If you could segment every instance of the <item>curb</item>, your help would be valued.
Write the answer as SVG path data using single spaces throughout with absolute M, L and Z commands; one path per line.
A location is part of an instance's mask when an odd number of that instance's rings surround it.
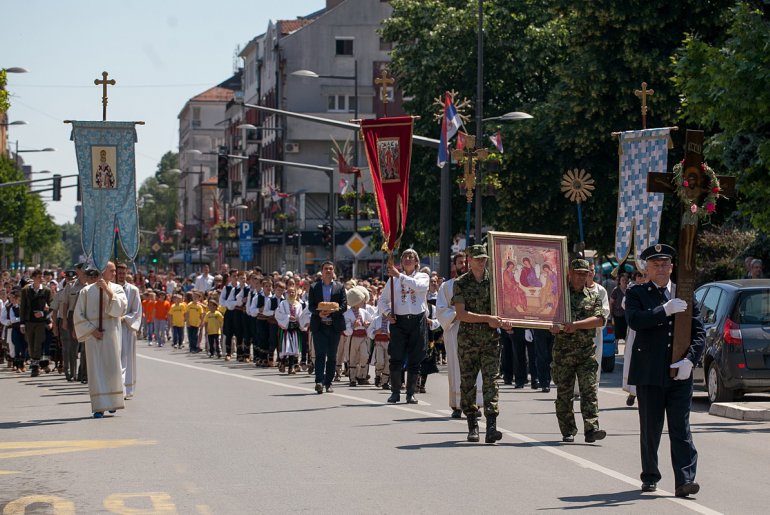
M 710 415 L 739 420 L 752 421 L 770 421 L 770 410 L 764 409 L 753 408 L 742 405 L 730 403 L 712 403 L 709 412 Z

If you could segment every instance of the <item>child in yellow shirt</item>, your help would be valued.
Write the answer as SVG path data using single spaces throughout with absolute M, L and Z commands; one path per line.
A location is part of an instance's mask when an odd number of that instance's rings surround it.
M 213 358 L 215 351 L 217 355 L 217 358 L 221 358 L 221 353 L 219 343 L 220 335 L 221 335 L 224 322 L 224 316 L 218 309 L 218 301 L 211 299 L 208 302 L 208 307 L 209 311 L 206 313 L 204 321 L 206 327 L 208 342 L 208 349 L 209 357 Z
M 185 323 L 186 305 L 181 302 L 182 298 L 180 294 L 175 294 L 171 297 L 173 303 L 168 312 L 168 320 L 169 324 L 172 328 L 172 343 L 173 348 L 183 349 L 184 340 L 184 331 Z
M 201 296 L 199 292 L 195 291 L 185 293 L 185 299 L 187 306 L 186 315 L 187 333 L 189 345 L 189 352 L 193 353 L 197 353 L 201 352 L 199 339 L 200 335 L 200 328 L 203 324 L 203 321 L 206 310 L 205 306 L 200 301 Z

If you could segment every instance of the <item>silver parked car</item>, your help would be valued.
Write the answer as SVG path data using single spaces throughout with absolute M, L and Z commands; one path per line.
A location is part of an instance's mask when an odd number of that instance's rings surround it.
M 706 345 L 701 362 L 694 367 L 694 388 L 706 389 L 710 402 L 727 402 L 741 398 L 747 392 L 770 392 L 770 279 L 745 279 L 707 283 L 696 290 L 695 300 L 699 307 L 706 334 Z

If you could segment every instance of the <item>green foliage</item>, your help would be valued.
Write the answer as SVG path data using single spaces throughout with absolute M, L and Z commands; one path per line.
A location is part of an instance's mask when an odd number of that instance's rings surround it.
M 484 127 L 489 134 L 500 128 L 505 148 L 500 174 L 501 190 L 495 199 L 484 199 L 484 225 L 507 231 L 562 234 L 577 242 L 578 226 L 575 208 L 559 192 L 560 177 L 568 168 L 585 168 L 597 180 L 594 195 L 583 207 L 587 244 L 605 253 L 613 248 L 617 198 L 617 144 L 610 132 L 641 127 L 640 104 L 632 92 L 645 80 L 656 90 L 648 114 L 648 126 L 674 125 L 678 117 L 679 94 L 667 85 L 673 72 L 671 57 L 688 32 L 695 32 L 711 42 L 722 26 L 720 13 L 732 2 L 728 0 L 701 1 L 692 0 L 636 2 L 554 0 L 518 2 L 484 0 L 485 61 L 484 82 L 484 116 L 493 116 L 516 110 L 529 112 L 535 119 Z M 394 14 L 383 26 L 383 37 L 395 43 L 392 58 L 393 71 L 410 100 L 404 107 L 421 117 L 414 132 L 438 137 L 439 127 L 432 115 L 437 111 L 432 101 L 446 90 L 457 90 L 460 98 L 475 98 L 477 1 L 466 0 L 393 0 Z M 435 205 L 439 187 L 439 170 L 435 167 L 436 151 L 414 147 L 409 203 L 413 206 Z M 435 251 L 438 209 L 410 209 L 405 242 L 414 243 L 418 250 Z M 465 199 L 454 189 L 452 233 L 464 227 Z M 674 199 L 667 201 L 666 221 L 680 219 Z M 664 226 L 663 239 L 674 241 L 675 223 Z
M 47 213 L 45 204 L 38 195 L 28 195 L 24 212 L 24 219 L 19 236 L 19 245 L 31 252 L 39 252 L 42 254 L 60 238 L 60 232 L 52 217 Z
M 738 209 L 749 216 L 754 227 L 766 233 L 770 233 L 770 182 L 770 122 L 770 91 L 767 87 L 770 77 L 770 17 L 766 6 L 764 11 L 753 7 L 754 3 L 739 1 L 728 13 L 728 27 L 721 41 L 712 44 L 697 33 L 690 34 L 674 61 L 674 82 L 683 96 L 683 117 L 715 134 L 708 140 L 706 152 L 708 156 L 722 163 L 723 172 L 737 175 Z
M 702 232 L 699 236 L 696 271 L 696 285 L 711 281 L 740 278 L 744 276 L 746 272 L 743 261 L 743 257 L 756 239 L 756 232 L 731 228 L 721 228 Z
M 30 195 L 28 195 L 28 187 L 23 185 L 0 188 L 0 236 L 13 237 L 16 243 L 24 227 L 25 212 Z M 23 173 L 18 169 L 13 161 L 4 156 L 0 155 L 0 183 L 19 181 L 24 179 Z
M 81 226 L 74 223 L 66 223 L 60 226 L 61 236 L 62 242 L 67 250 L 67 259 L 62 266 L 70 266 L 78 261 L 83 251 L 82 243 Z
M 10 108 L 9 95 L 8 91 L 6 90 L 7 80 L 7 73 L 5 69 L 0 69 L 0 113 L 5 113 Z
M 141 233 L 139 255 L 146 255 L 150 253 L 150 246 L 159 241 L 157 229 L 158 225 L 164 226 L 166 239 L 172 238 L 172 231 L 176 230 L 178 199 L 178 175 L 168 171 L 178 167 L 178 153 L 168 152 L 161 158 L 156 173 L 141 184 L 138 190 L 138 196 L 140 200 L 139 217 L 139 225 Z M 146 194 L 152 195 L 152 202 L 140 202 Z

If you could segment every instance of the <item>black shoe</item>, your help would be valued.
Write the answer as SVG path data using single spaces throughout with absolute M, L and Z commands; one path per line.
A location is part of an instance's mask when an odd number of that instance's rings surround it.
M 356 387 L 358 385 L 357 381 L 350 381 L 349 386 L 354 387 Z
M 657 486 L 656 482 L 652 481 L 646 481 L 642 483 L 641 490 L 643 492 L 654 492 L 657 490 Z
M 331 385 L 326 385 L 325 388 L 326 393 L 333 393 L 334 391 Z
M 531 387 L 533 390 L 537 390 L 540 387 L 538 382 L 533 381 L 531 385 Z
M 524 385 L 522 384 L 516 384 L 515 386 L 514 384 L 514 389 L 523 389 L 524 387 Z
M 381 378 L 380 377 L 376 377 L 375 380 L 375 384 L 374 382 L 375 387 L 380 387 L 381 382 Z
M 322 394 L 323 392 L 323 385 L 320 383 L 316 383 L 315 388 L 316 393 L 318 394 Z
M 562 441 L 566 443 L 570 443 L 574 442 L 574 436 L 572 435 L 564 435 L 562 439 Z
M 544 393 L 549 393 L 551 389 L 549 388 L 551 387 L 545 386 L 547 387 L 544 387 L 540 390 Z
M 512 385 L 513 383 L 513 381 L 511 380 L 504 380 L 504 385 Z
M 675 488 L 675 497 L 687 497 L 698 493 L 700 489 L 699 483 L 695 482 L 689 482 Z
M 409 404 L 418 404 L 418 401 L 414 395 L 408 394 L 406 396 L 406 403 Z
M 479 442 L 480 437 L 479 436 L 479 429 L 478 422 L 475 416 L 471 415 L 467 419 L 468 427 L 469 431 L 467 437 L 467 442 Z
M 462 411 L 459 409 L 453 409 L 451 414 L 451 418 L 455 419 L 459 419 L 462 418 Z
M 391 388 L 390 384 L 387 382 L 381 384 L 381 388 L 384 390 L 390 390 Z
M 486 428 L 485 443 L 489 444 L 493 444 L 498 441 L 502 439 L 502 433 L 496 429 L 496 423 L 497 415 L 491 415 L 487 417 L 486 424 Z
M 37 368 L 32 368 L 31 373 L 31 377 L 38 377 L 40 374 L 39 369 Z
M 627 399 L 626 400 L 626 405 L 629 406 L 629 407 L 634 405 L 636 396 L 632 395 L 628 395 Z
M 390 403 L 394 404 L 399 402 L 400 400 L 400 393 L 397 391 L 391 394 L 387 400 L 388 403 Z
M 593 443 L 606 437 L 606 431 L 598 429 L 600 430 L 591 430 L 585 433 L 585 442 L 589 443 Z

